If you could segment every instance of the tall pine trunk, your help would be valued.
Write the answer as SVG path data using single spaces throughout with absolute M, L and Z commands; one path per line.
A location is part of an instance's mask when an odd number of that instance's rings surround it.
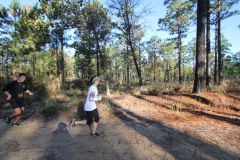
M 214 67 L 214 83 L 217 84 L 218 80 L 218 30 L 217 21 L 215 24 L 215 51 L 213 52 L 215 52 Z
M 156 81 L 156 54 L 154 49 L 154 84 Z
M 61 57 L 60 62 L 61 70 L 60 68 L 61 83 L 62 85 L 65 81 L 65 65 L 64 62 L 65 62 L 64 58 L 65 60 L 64 55 L 64 50 L 63 52 L 64 43 L 63 30 L 62 33 L 60 36 L 61 49 L 60 54 Z
M 182 47 L 181 32 L 179 27 L 178 40 L 178 75 L 179 73 L 178 79 L 180 84 L 182 84 L 182 53 L 181 55 L 182 51 Z
M 130 49 L 133 59 L 136 69 L 138 77 L 138 79 L 139 83 L 138 81 L 139 86 L 142 86 L 142 77 L 140 67 L 139 69 L 140 63 L 138 66 L 138 60 L 135 49 L 132 39 L 132 29 L 133 29 L 131 24 L 130 21 L 130 16 L 129 18 L 130 14 L 127 12 L 126 13 L 125 17 L 126 23 L 125 21 L 126 25 L 126 29 L 127 45 L 129 45 Z M 128 10 L 127 5 L 126 6 L 126 10 L 124 11 L 129 11 Z
M 221 46 L 221 14 L 220 16 L 221 8 L 222 0 L 218 0 L 217 19 L 218 31 L 217 29 L 218 33 L 217 36 L 218 34 L 218 76 L 219 76 L 218 80 L 218 84 L 220 85 L 223 79 L 222 66 L 223 65 L 222 62 Z
M 135 55 L 135 50 L 133 46 L 133 44 L 131 40 L 131 36 L 129 31 L 128 36 L 128 41 L 131 51 L 133 59 L 137 72 L 139 82 L 139 86 L 142 86 L 142 80 L 141 71 L 138 64 L 138 60 L 136 54 Z
M 208 88 L 211 87 L 211 77 L 210 58 L 211 48 L 210 43 L 211 45 L 210 38 L 210 13 L 211 15 L 210 10 L 210 0 L 206 0 L 206 17 L 207 15 L 206 20 L 207 20 L 206 33 L 206 85 Z
M 96 52 L 97 66 L 97 76 L 100 76 L 100 64 L 101 50 L 100 46 L 99 41 L 98 35 L 96 29 L 94 28 L 93 30 L 94 32 L 96 44 Z
M 126 58 L 126 62 L 127 68 L 126 66 L 127 70 L 127 83 L 129 86 L 130 82 L 130 63 L 128 55 L 129 55 L 128 52 L 129 54 L 129 49 L 127 45 L 127 51 Z
M 36 74 L 36 52 L 33 52 L 32 55 L 32 71 L 34 77 Z
M 206 0 L 198 0 L 197 5 L 197 30 L 196 49 L 196 60 L 195 77 L 194 82 L 193 93 L 200 93 L 204 91 L 204 71 L 205 65 L 204 61 L 205 47 L 205 22 L 206 18 L 205 9 Z

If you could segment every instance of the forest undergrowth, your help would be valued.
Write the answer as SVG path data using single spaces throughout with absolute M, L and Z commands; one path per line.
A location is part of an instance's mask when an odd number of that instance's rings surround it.
M 129 86 L 127 85 L 111 86 L 110 91 L 111 95 L 134 95 L 134 96 L 169 110 L 184 112 L 194 112 L 200 115 L 207 114 L 204 112 L 209 112 L 214 113 L 214 115 L 226 117 L 235 120 L 237 124 L 240 123 L 240 88 L 237 82 L 233 83 L 226 82 L 221 85 L 214 86 L 200 94 L 192 94 L 191 83 L 185 83 L 182 85 L 170 83 L 145 85 L 146 86 L 138 87 L 133 85 Z M 85 118 L 83 109 L 86 97 L 86 90 L 80 89 L 76 87 L 70 87 L 70 89 L 63 92 L 63 91 L 48 92 L 47 96 L 40 96 L 36 93 L 33 97 L 26 96 L 26 110 L 25 119 L 30 116 L 34 115 L 47 121 L 57 118 L 61 114 L 68 114 L 77 117 L 81 119 Z M 114 114 L 112 108 L 108 106 L 106 98 L 103 102 L 98 103 L 101 117 L 107 121 L 113 118 Z M 4 100 L 5 96 L 1 94 L 0 118 L 3 119 L 12 112 L 10 104 Z M 102 96 L 106 97 L 104 84 L 99 87 L 99 92 Z

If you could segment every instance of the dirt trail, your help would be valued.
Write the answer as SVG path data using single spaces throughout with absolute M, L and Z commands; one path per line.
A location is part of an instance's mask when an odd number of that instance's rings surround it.
M 239 124 L 240 116 L 238 99 L 232 100 L 230 96 L 223 100 L 235 105 L 224 104 L 224 108 L 218 108 L 219 104 L 216 95 L 213 99 L 208 95 L 209 104 L 204 99 L 204 95 L 201 95 L 201 102 L 191 97 L 184 95 L 144 96 L 138 97 L 130 95 L 117 96 L 111 96 L 109 102 L 110 107 L 102 103 L 98 105 L 101 117 L 98 132 L 102 135 L 99 137 L 90 137 L 87 126 L 80 126 L 70 129 L 68 127 L 68 122 L 73 117 L 73 112 L 63 112 L 55 119 L 46 122 L 40 117 L 34 114 L 23 122 L 23 126 L 19 127 L 13 127 L 0 120 L 0 159 L 3 160 L 166 160 L 200 160 L 204 159 L 209 160 L 240 160 L 240 128 Z M 180 106 L 181 111 L 176 111 L 171 107 L 175 105 Z M 234 92 L 232 96 L 237 96 Z
M 151 125 L 159 125 L 158 129 L 165 128 L 169 130 L 168 136 L 170 141 L 161 141 L 164 136 L 154 139 L 158 145 L 169 150 L 168 152 L 174 153 L 179 152 L 178 153 L 194 152 L 194 154 L 199 153 L 203 154 L 202 158 L 207 160 L 209 156 L 214 159 L 223 159 L 224 155 L 232 155 L 225 159 L 238 159 L 240 156 L 240 112 L 232 111 L 224 112 L 221 108 L 220 110 L 209 105 L 213 104 L 212 102 L 208 104 L 194 100 L 187 96 L 183 97 L 182 95 L 154 96 L 139 96 L 135 97 L 130 95 L 126 96 L 121 96 L 111 97 L 112 103 L 115 107 L 117 112 L 124 118 L 121 119 L 128 119 L 131 121 L 135 121 L 146 126 Z M 181 102 L 181 111 L 173 111 L 171 107 Z M 171 143 L 171 146 L 165 146 L 164 143 Z M 193 157 L 189 159 L 198 159 L 199 158 Z M 190 148 L 191 152 L 187 150 Z M 236 103 L 237 106 L 240 103 Z M 189 139 L 192 142 L 188 142 Z

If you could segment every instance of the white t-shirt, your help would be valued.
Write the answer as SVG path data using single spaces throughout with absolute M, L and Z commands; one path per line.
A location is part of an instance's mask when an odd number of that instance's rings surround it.
M 96 86 L 95 85 L 91 85 L 93 86 L 90 86 L 88 92 L 86 102 L 84 108 L 85 111 L 91 111 L 95 109 L 97 107 L 95 102 L 100 100 L 98 96 L 98 91 Z

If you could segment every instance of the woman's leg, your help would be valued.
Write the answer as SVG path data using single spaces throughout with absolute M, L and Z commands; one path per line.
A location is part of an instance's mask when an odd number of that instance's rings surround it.
M 87 121 L 86 123 L 88 126 L 90 133 L 92 133 L 92 129 L 93 117 L 93 111 L 86 111 Z
M 93 115 L 94 121 L 92 125 L 92 133 L 91 131 L 92 135 L 98 135 L 100 134 L 96 133 L 96 130 L 98 125 L 99 119 L 99 115 L 97 107 L 96 109 L 92 111 Z
M 74 119 L 71 120 L 69 124 L 69 127 L 75 127 L 77 125 L 86 125 L 87 123 L 87 121 L 85 120 L 76 121 L 75 117 Z
M 86 125 L 87 124 L 87 120 L 81 120 L 79 121 L 75 121 L 75 124 L 78 125 Z

